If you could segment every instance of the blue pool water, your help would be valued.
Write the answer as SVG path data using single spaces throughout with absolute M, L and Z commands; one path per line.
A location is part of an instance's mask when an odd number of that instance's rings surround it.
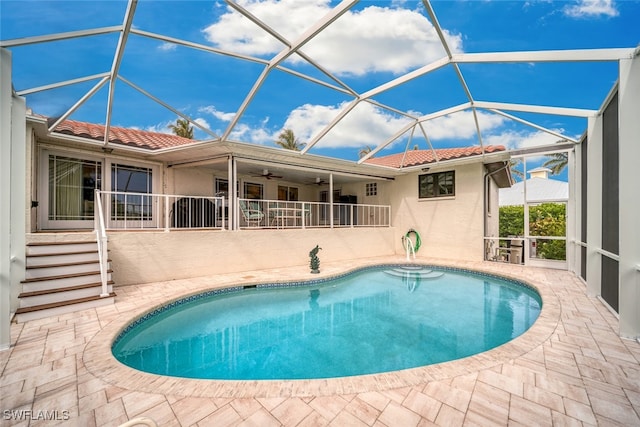
M 533 289 L 516 282 L 470 272 L 411 265 L 368 268 L 337 279 L 285 287 L 275 284 L 214 293 L 179 301 L 148 315 L 127 327 L 115 341 L 112 350 L 117 359 L 130 367 L 151 373 L 180 377 L 210 379 L 298 379 L 339 377 L 385 372 L 427 365 L 461 358 L 485 351 L 505 343 L 526 331 L 538 317 L 542 300 Z

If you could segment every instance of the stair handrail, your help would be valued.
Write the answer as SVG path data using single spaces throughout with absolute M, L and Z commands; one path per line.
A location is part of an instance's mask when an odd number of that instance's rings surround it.
M 107 258 L 107 237 L 103 211 L 101 193 L 97 188 L 95 191 L 95 202 L 94 225 L 97 241 L 99 264 L 100 269 L 101 289 L 100 297 L 104 298 L 110 296 L 108 289 L 107 276 L 107 267 L 108 263 Z

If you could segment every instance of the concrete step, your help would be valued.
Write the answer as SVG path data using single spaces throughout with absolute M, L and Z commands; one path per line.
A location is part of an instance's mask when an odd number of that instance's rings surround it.
M 66 275 L 99 271 L 100 267 L 100 263 L 96 260 L 89 261 L 66 263 L 53 264 L 33 266 L 27 266 L 25 273 L 25 278 L 28 279 Z
M 32 267 L 44 265 L 68 263 L 74 262 L 97 261 L 99 260 L 98 250 L 95 247 L 93 250 L 70 252 L 49 253 L 26 255 L 26 263 L 27 267 Z
M 41 291 L 83 285 L 90 283 L 101 283 L 101 276 L 99 270 L 89 272 L 61 275 L 25 279 L 22 283 L 22 287 L 23 293 L 28 292 Z M 107 280 L 110 281 L 112 270 L 107 270 Z
M 97 250 L 97 245 L 96 241 L 71 241 L 67 242 L 32 242 L 27 244 L 26 249 L 26 255 L 55 254 L 62 252 L 80 252 L 84 251 Z
M 107 297 L 96 296 L 83 298 L 56 303 L 45 304 L 29 307 L 22 307 L 17 309 L 14 318 L 15 322 L 22 323 L 27 321 L 56 316 L 68 313 L 108 305 L 114 303 L 116 294 L 112 293 Z
M 24 308 L 54 303 L 59 303 L 71 300 L 77 300 L 102 294 L 102 287 L 100 282 L 62 288 L 42 290 L 43 291 L 24 292 L 19 295 L 20 307 Z M 108 293 L 113 292 L 113 282 L 109 282 L 107 289 Z

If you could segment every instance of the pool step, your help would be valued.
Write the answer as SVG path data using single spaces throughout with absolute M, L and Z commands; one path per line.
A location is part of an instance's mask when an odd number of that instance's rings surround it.
M 444 272 L 434 271 L 428 268 L 420 267 L 401 267 L 399 268 L 395 268 L 383 271 L 387 274 L 398 277 L 407 278 L 434 279 L 444 276 Z

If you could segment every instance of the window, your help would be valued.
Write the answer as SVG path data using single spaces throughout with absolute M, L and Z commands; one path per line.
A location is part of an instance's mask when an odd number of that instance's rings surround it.
M 455 171 L 448 171 L 446 172 L 441 172 L 422 175 L 419 175 L 419 198 L 432 198 L 454 196 L 455 194 Z
M 278 185 L 278 200 L 289 201 L 298 201 L 298 188 L 294 187 L 282 186 Z
M 367 183 L 365 186 L 365 195 L 368 196 L 376 196 L 377 194 L 377 183 L 373 182 L 375 183 Z
M 139 167 L 117 164 L 113 164 L 111 168 L 111 184 L 112 190 L 117 193 L 112 197 L 112 205 L 111 218 L 117 220 L 129 220 L 133 219 L 146 220 L 152 220 L 152 198 L 150 195 L 152 192 L 152 169 L 143 167 Z
M 261 184 L 244 182 L 244 197 L 248 199 L 263 199 L 263 185 Z
M 228 181 L 229 180 L 217 178 L 215 180 L 215 191 L 216 196 L 219 196 L 228 197 L 229 192 L 229 188 Z

